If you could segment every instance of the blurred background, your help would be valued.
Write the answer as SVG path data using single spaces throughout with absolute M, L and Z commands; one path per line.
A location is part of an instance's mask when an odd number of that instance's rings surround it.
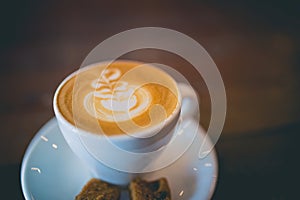
M 213 199 L 294 199 L 298 196 L 296 183 L 300 173 L 298 149 L 300 136 L 300 53 L 299 49 L 300 19 L 300 2 L 296 0 L 281 1 L 277 0 L 259 1 L 217 0 L 157 1 L 103 1 L 31 0 L 25 1 L 13 0 L 1 2 L 0 73 L 0 89 L 1 93 L 0 106 L 0 121 L 1 125 L 0 138 L 0 185 L 1 195 L 7 199 L 23 199 L 19 181 L 19 173 L 22 157 L 30 141 L 41 126 L 54 116 L 52 108 L 52 99 L 55 89 L 65 76 L 77 69 L 87 54 L 102 41 L 111 36 L 127 29 L 148 26 L 156 26 L 174 29 L 188 35 L 203 45 L 217 65 L 223 78 L 227 94 L 228 108 L 224 130 L 216 147 L 219 160 L 219 178 Z M 207 129 L 210 117 L 210 99 L 206 86 L 201 77 L 197 75 L 186 61 L 171 53 L 148 49 L 129 53 L 122 57 L 141 61 L 162 63 L 173 67 L 184 74 L 200 95 L 201 124 Z

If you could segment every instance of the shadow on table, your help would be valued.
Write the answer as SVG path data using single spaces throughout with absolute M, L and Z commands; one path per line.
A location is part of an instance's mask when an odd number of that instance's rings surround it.
M 299 196 L 298 189 L 298 181 L 300 177 L 299 152 L 298 148 L 300 139 L 300 123 L 292 124 L 260 132 L 226 136 L 222 136 L 218 142 L 216 147 L 218 152 L 219 160 L 219 178 L 216 191 L 213 199 L 270 199 L 274 200 L 285 199 L 294 199 Z
M 6 165 L 0 165 L 0 178 L 1 176 L 0 186 L 1 190 L 0 199 L 22 200 L 24 198 L 22 194 L 20 179 L 20 165 L 18 164 L 8 164 Z

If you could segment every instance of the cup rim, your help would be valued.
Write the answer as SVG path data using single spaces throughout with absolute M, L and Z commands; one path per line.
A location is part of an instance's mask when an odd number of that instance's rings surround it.
M 61 121 L 70 128 L 78 130 L 78 133 L 85 135 L 102 137 L 103 136 L 115 140 L 122 140 L 127 139 L 132 137 L 138 139 L 146 139 L 149 137 L 142 137 L 145 136 L 151 135 L 150 138 L 156 135 L 158 130 L 159 131 L 173 122 L 173 120 L 177 120 L 180 114 L 182 101 L 182 97 L 177 83 L 172 76 L 165 71 L 156 66 L 155 67 L 155 63 L 147 63 L 140 61 L 133 60 L 127 59 L 119 59 L 115 60 L 110 60 L 102 61 L 86 65 L 82 68 L 78 69 L 70 74 L 61 81 L 59 85 L 55 91 L 53 101 L 53 106 L 55 115 L 58 121 Z M 163 121 L 140 132 L 135 132 L 137 133 L 131 134 L 126 133 L 124 134 L 120 134 L 108 135 L 104 133 L 96 133 L 88 131 L 73 124 L 66 119 L 58 107 L 57 99 L 60 91 L 65 84 L 67 82 L 77 74 L 81 72 L 100 65 L 107 65 L 115 62 L 129 62 L 144 65 L 148 65 L 157 69 L 169 76 L 175 86 L 177 93 L 177 104 L 175 108 L 171 114 Z M 163 128 L 160 127 L 163 122 L 164 124 Z M 153 132 L 156 133 L 152 135 Z

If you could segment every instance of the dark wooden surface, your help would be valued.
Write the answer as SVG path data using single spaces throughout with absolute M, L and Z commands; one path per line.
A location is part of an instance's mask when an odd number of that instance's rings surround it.
M 299 160 L 300 122 L 300 80 L 299 38 L 300 28 L 299 3 L 291 0 L 285 1 L 244 2 L 236 1 L 163 1 L 102 2 L 98 1 L 33 1 L 9 1 L 2 6 L 1 18 L 3 22 L 1 27 L 0 84 L 1 97 L 0 102 L 0 120 L 1 124 L 0 141 L 0 177 L 1 195 L 9 199 L 22 199 L 19 178 L 19 169 L 24 151 L 37 130 L 48 120 L 53 117 L 52 98 L 55 88 L 66 75 L 77 69 L 90 50 L 109 36 L 131 28 L 146 26 L 157 26 L 175 29 L 189 35 L 203 45 L 215 61 L 224 79 L 228 101 L 228 109 L 225 127 L 216 147 L 220 166 L 219 177 L 214 199 L 298 199 Z M 172 54 L 153 50 L 143 50 L 125 55 L 124 57 L 167 64 L 179 70 L 189 79 L 200 95 L 201 105 L 201 124 L 207 128 L 210 116 L 210 101 L 206 86 L 201 77 L 196 76 L 188 63 Z

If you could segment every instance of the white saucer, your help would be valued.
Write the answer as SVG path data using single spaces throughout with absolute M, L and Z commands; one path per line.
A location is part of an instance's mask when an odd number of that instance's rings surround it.
M 73 200 L 85 184 L 92 176 L 85 165 L 74 155 L 65 141 L 59 129 L 55 117 L 42 127 L 33 139 L 28 147 L 24 156 L 21 171 L 21 184 L 24 195 L 27 200 L 54 200 Z M 199 200 L 203 200 L 210 199 L 212 195 L 216 185 L 218 169 L 216 155 L 214 150 L 208 156 L 203 159 L 198 159 L 199 146 L 206 133 L 200 128 L 192 144 L 180 159 L 179 159 L 171 165 L 161 170 L 155 172 L 149 173 L 143 177 L 147 180 L 153 180 L 162 177 L 166 177 L 170 186 L 172 194 L 172 199 Z M 195 126 L 194 120 L 185 120 L 184 125 L 186 127 L 184 133 L 180 135 L 180 140 L 191 139 L 189 128 Z M 122 192 L 121 200 L 128 199 L 128 193 Z

